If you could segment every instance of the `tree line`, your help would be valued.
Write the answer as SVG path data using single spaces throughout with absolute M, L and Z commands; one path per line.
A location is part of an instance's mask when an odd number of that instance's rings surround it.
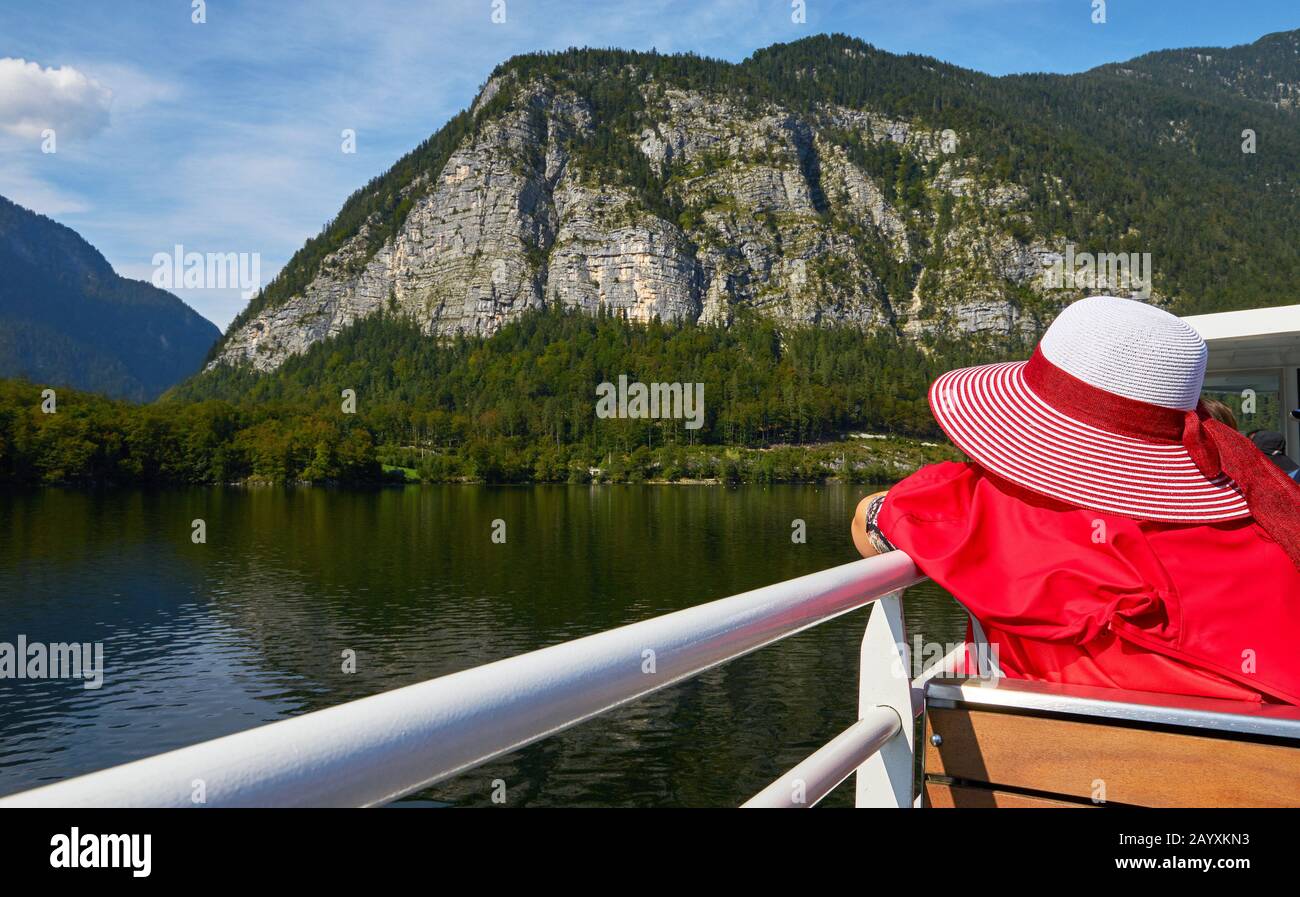
M 390 314 L 367 318 L 266 375 L 244 367 L 220 366 L 169 392 L 158 404 L 138 405 L 57 389 L 55 413 L 42 410 L 41 385 L 6 380 L 0 386 L 0 482 L 91 482 L 376 481 L 394 477 L 432 480 L 545 481 L 701 478 L 770 481 L 832 477 L 887 478 L 930 456 L 915 440 L 940 440 L 925 400 L 927 385 L 944 369 L 1006 357 L 1024 348 L 963 342 L 914 344 L 888 334 L 868 334 L 851 327 L 783 329 L 754 315 L 742 315 L 729 327 L 682 322 L 637 324 L 612 315 L 550 309 L 526 313 L 493 335 L 434 342 L 408 319 Z M 595 414 L 597 385 L 620 378 L 646 383 L 704 383 L 704 414 L 699 429 L 687 429 L 682 419 L 600 418 Z M 910 437 L 882 452 L 869 440 L 839 450 L 825 447 L 861 430 Z M 344 390 L 351 390 L 356 413 L 348 413 Z

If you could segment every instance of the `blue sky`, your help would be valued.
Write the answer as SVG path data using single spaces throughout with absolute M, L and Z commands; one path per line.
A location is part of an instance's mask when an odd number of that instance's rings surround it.
M 154 255 L 181 243 L 187 251 L 260 253 L 264 282 L 337 211 L 348 194 L 387 167 L 467 104 L 496 64 L 516 53 L 581 45 L 697 52 L 738 62 L 757 48 L 822 32 L 848 32 L 889 51 L 922 53 L 986 72 L 1075 71 L 1169 47 L 1234 45 L 1300 26 L 1297 0 L 1107 0 L 1105 25 L 1092 24 L 1092 0 L 806 0 L 806 24 L 792 22 L 792 0 L 335 0 L 254 2 L 207 0 L 205 24 L 192 23 L 191 0 L 0 0 L 0 194 L 73 227 L 104 253 L 121 275 L 149 279 Z M 222 328 L 244 306 L 238 290 L 174 290 Z M 44 124 L 55 127 L 57 152 L 41 152 Z M 342 129 L 356 130 L 357 153 L 342 153 Z M 505 22 L 493 23 L 493 2 L 505 4 Z

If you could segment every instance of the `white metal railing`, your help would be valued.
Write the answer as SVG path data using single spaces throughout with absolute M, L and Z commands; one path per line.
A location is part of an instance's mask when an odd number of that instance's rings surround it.
M 892 708 L 878 706 L 872 708 L 860 719 L 830 742 L 744 804 L 743 808 L 800 808 L 814 805 L 857 770 L 892 739 L 899 735 L 904 723 Z M 908 772 L 910 776 L 911 762 L 909 757 Z M 911 727 L 910 717 L 905 724 Z
M 858 805 L 912 806 L 912 710 L 898 593 L 923 578 L 905 553 L 891 552 L 644 621 L 0 799 L 0 806 L 193 806 L 195 793 L 205 794 L 204 806 L 367 806 L 387 803 L 815 625 L 882 599 L 882 613 L 872 613 L 863 643 L 860 722 L 797 768 L 810 784 L 803 792 L 809 807 L 856 768 Z

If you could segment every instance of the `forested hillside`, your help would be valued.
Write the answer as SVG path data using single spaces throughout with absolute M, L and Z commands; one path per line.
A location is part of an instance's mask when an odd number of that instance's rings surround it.
M 991 359 L 960 345 L 932 347 L 927 353 L 889 335 L 864 336 L 843 329 L 803 330 L 783 337 L 772 322 L 749 316 L 728 327 L 680 322 L 639 326 L 611 316 L 551 311 L 525 314 L 491 337 L 467 337 L 433 348 L 406 319 L 375 316 L 287 363 L 274 378 L 229 368 L 205 384 L 205 398 L 196 402 L 183 386 L 158 405 L 132 406 L 76 393 L 60 394 L 56 413 L 43 414 L 38 386 L 8 381 L 0 389 L 0 480 L 12 482 L 112 482 L 362 481 L 402 475 L 429 480 L 564 481 L 703 478 L 755 481 L 816 480 L 831 477 L 877 482 L 898 478 L 928 460 L 951 456 L 950 450 L 917 442 L 939 434 L 923 398 L 928 384 L 941 369 Z M 703 427 L 690 430 L 683 419 L 600 418 L 594 413 L 597 385 L 620 376 L 643 382 L 703 383 Z M 852 427 L 913 438 L 841 441 Z M 345 409 L 344 389 L 355 397 L 354 414 Z
M 865 334 L 845 328 L 780 330 L 775 323 L 749 313 L 728 327 L 654 321 L 643 327 L 613 316 L 551 310 L 525 314 L 491 337 L 464 337 L 433 346 L 414 324 L 401 316 L 376 315 L 291 359 L 270 378 L 242 368 L 219 367 L 209 378 L 177 388 L 167 398 L 174 403 L 210 397 L 253 404 L 299 400 L 312 408 L 337 409 L 342 389 L 354 389 L 369 413 L 395 421 L 385 434 L 396 439 L 411 419 L 427 414 L 430 431 L 460 440 L 477 437 L 523 437 L 565 444 L 588 443 L 603 448 L 614 431 L 621 447 L 690 439 L 697 443 L 755 445 L 777 442 L 805 443 L 832 438 L 853 427 L 877 428 L 917 436 L 938 434 L 924 397 L 929 383 L 947 368 L 1004 356 L 960 342 L 934 344 L 926 350 L 890 334 Z M 641 382 L 703 382 L 707 406 L 703 428 L 685 433 L 679 420 L 597 421 L 594 414 L 595 386 L 622 376 Z
M 103 256 L 72 230 L 0 197 L 0 377 L 23 377 L 52 386 L 70 386 L 137 401 L 152 400 L 169 387 L 197 371 L 205 354 L 220 335 L 218 329 L 174 296 L 145 282 L 120 278 Z
M 1025 355 L 1058 308 L 1094 288 L 1047 286 L 1042 271 L 1065 251 L 1149 254 L 1153 264 L 1151 300 L 1183 313 L 1296 302 L 1300 128 L 1289 86 L 1298 82 L 1294 31 L 1225 51 L 1174 50 L 1072 76 L 986 76 L 925 57 L 889 55 L 853 38 L 826 35 L 761 50 L 738 65 L 689 56 L 588 49 L 517 57 L 499 67 L 471 107 L 355 195 L 231 326 L 201 372 L 144 409 L 74 395 L 67 414 L 41 415 L 33 384 L 8 383 L 0 405 L 0 478 L 13 482 L 454 479 L 567 481 L 708 478 L 735 480 L 888 479 L 945 452 L 924 397 L 934 376 L 953 367 Z M 699 430 L 676 419 L 603 419 L 595 413 L 596 385 L 621 378 L 648 383 L 703 384 L 704 412 Z
M 1154 282 L 1144 298 L 1188 314 L 1291 302 L 1300 264 L 1295 244 L 1300 126 L 1289 93 L 1297 82 L 1294 31 L 1228 50 L 1174 50 L 1079 74 L 992 77 L 925 57 L 888 54 L 854 38 L 828 34 L 761 50 L 737 65 L 695 56 L 585 49 L 517 57 L 499 66 L 473 105 L 391 169 L 359 190 L 234 323 L 210 359 L 269 371 L 359 319 L 384 311 L 400 311 L 432 338 L 491 332 L 514 315 L 549 305 L 625 313 L 633 320 L 678 319 L 726 323 L 745 309 L 789 325 L 851 325 L 903 335 L 1025 337 L 1041 330 L 1063 303 L 1093 290 L 1045 286 L 1041 271 L 1066 251 L 1149 254 Z M 1128 296 L 1127 284 L 1098 284 Z

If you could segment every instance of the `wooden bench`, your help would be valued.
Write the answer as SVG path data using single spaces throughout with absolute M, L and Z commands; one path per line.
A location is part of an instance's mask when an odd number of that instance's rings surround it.
M 1001 679 L 935 679 L 926 684 L 923 753 L 923 805 L 929 807 L 1046 807 L 1093 808 L 1108 805 L 1159 807 L 1300 807 L 1300 708 Z

